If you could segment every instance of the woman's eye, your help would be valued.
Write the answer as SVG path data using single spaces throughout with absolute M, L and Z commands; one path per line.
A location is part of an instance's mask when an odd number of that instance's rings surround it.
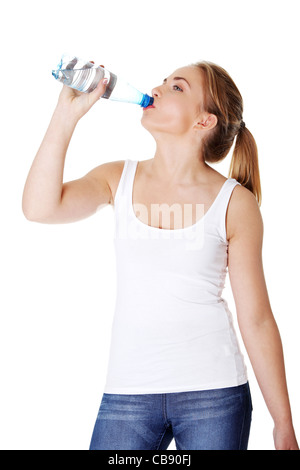
M 175 88 L 181 91 L 183 91 L 181 88 L 176 85 L 174 85 L 173 88 Z

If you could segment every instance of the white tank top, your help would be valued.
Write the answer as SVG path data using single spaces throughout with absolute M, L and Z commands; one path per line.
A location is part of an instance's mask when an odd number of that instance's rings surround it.
M 161 229 L 147 225 L 137 218 L 132 205 L 133 184 L 138 161 L 126 159 L 114 200 L 115 228 L 114 238 L 117 273 L 117 295 L 112 330 L 110 352 L 104 393 L 119 394 L 145 394 L 178 392 L 213 389 L 240 385 L 247 382 L 247 373 L 232 321 L 232 316 L 226 301 L 221 297 L 227 272 L 227 246 L 225 219 L 228 203 L 233 189 L 239 182 L 231 178 L 226 180 L 213 203 L 205 214 L 194 224 L 181 229 Z

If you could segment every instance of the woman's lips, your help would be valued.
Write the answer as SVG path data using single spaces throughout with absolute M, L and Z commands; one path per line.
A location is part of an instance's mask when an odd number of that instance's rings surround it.
M 156 107 L 152 105 L 151 105 L 145 108 L 142 109 L 144 110 L 154 108 Z

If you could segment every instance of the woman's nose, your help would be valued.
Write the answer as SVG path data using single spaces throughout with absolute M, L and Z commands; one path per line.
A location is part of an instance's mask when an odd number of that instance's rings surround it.
M 152 95 L 153 97 L 157 97 L 160 96 L 160 92 L 161 94 L 159 87 L 156 87 L 152 89 Z

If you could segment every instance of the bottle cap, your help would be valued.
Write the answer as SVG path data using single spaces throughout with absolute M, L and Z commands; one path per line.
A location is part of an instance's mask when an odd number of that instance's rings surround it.
M 145 108 L 152 105 L 154 101 L 154 98 L 149 96 L 150 95 L 144 94 L 142 101 L 140 104 L 141 107 Z

